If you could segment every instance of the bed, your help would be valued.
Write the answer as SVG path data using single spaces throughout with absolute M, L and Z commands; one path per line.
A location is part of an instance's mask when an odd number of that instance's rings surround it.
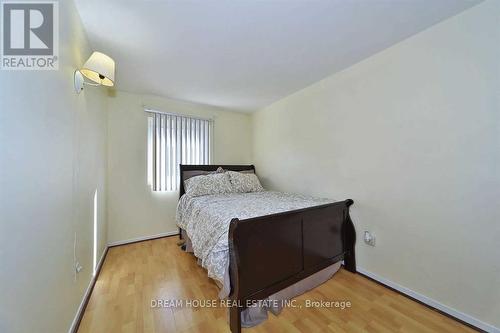
M 180 238 L 184 237 L 202 266 L 207 269 L 209 277 L 217 281 L 221 289 L 219 297 L 228 297 L 232 305 L 229 309 L 229 321 L 231 332 L 241 332 L 242 316 L 254 302 L 278 295 L 292 288 L 297 290 L 331 275 L 335 266 L 342 261 L 346 270 L 356 272 L 354 245 L 355 241 L 355 232 L 349 213 L 349 208 L 354 202 L 350 199 L 336 202 L 299 195 L 269 191 L 255 193 L 217 194 L 192 198 L 185 194 L 184 181 L 192 177 L 216 171 L 220 167 L 226 170 L 248 173 L 255 173 L 255 167 L 251 165 L 180 165 L 180 198 L 176 217 L 180 230 Z

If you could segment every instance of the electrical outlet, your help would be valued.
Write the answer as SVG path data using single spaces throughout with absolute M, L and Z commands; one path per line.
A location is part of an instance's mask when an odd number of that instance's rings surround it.
M 83 266 L 78 262 L 76 262 L 75 267 L 75 271 L 76 273 L 80 273 L 83 269 Z
M 375 235 L 368 231 L 364 231 L 364 241 L 367 245 L 374 246 L 375 246 L 375 242 L 376 238 Z

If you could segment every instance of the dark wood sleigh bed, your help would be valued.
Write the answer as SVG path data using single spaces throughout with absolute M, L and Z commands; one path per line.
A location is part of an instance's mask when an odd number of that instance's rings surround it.
M 351 272 L 356 272 L 355 255 L 355 230 L 349 214 L 349 208 L 353 203 L 352 199 L 343 201 L 242 220 L 235 218 L 230 222 L 229 237 L 230 265 L 229 271 L 231 288 L 230 303 L 240 305 L 230 307 L 230 328 L 232 333 L 241 332 L 241 312 L 253 301 L 261 300 L 343 259 L 345 268 Z M 183 181 L 196 172 L 216 171 L 218 167 L 233 171 L 255 172 L 254 165 L 180 165 L 180 197 L 185 193 Z

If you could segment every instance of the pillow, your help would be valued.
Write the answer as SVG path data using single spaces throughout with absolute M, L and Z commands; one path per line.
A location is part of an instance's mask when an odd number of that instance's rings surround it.
M 223 173 L 227 171 L 225 170 L 221 167 L 219 166 L 216 171 L 212 172 L 215 173 Z
M 252 192 L 256 192 L 265 191 L 261 184 L 257 176 L 253 173 L 244 173 L 231 171 L 227 171 L 228 176 L 229 174 L 230 181 L 234 191 L 242 193 Z
M 225 193 L 229 193 L 234 192 L 230 182 L 229 177 L 226 173 L 213 173 L 215 174 L 201 175 L 192 177 L 188 179 L 184 182 L 186 195 L 194 196 L 198 196 L 214 194 Z
M 222 167 L 218 167 L 218 169 L 214 171 L 193 170 L 185 171 L 183 173 L 183 177 L 185 180 L 185 181 L 193 177 L 201 175 L 205 175 L 219 173 L 224 173 L 225 171 Z

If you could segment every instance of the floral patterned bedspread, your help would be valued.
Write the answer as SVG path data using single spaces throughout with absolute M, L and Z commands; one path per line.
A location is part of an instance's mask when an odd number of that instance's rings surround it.
M 330 199 L 321 199 L 302 195 L 270 191 L 262 191 L 263 192 L 217 194 L 194 197 L 183 195 L 179 201 L 176 214 L 176 222 L 179 227 L 185 230 L 191 241 L 195 256 L 201 261 L 201 266 L 208 270 L 208 276 L 224 284 L 224 275 L 228 268 L 229 264 L 228 234 L 230 221 L 234 218 L 244 219 L 261 216 L 335 202 Z

